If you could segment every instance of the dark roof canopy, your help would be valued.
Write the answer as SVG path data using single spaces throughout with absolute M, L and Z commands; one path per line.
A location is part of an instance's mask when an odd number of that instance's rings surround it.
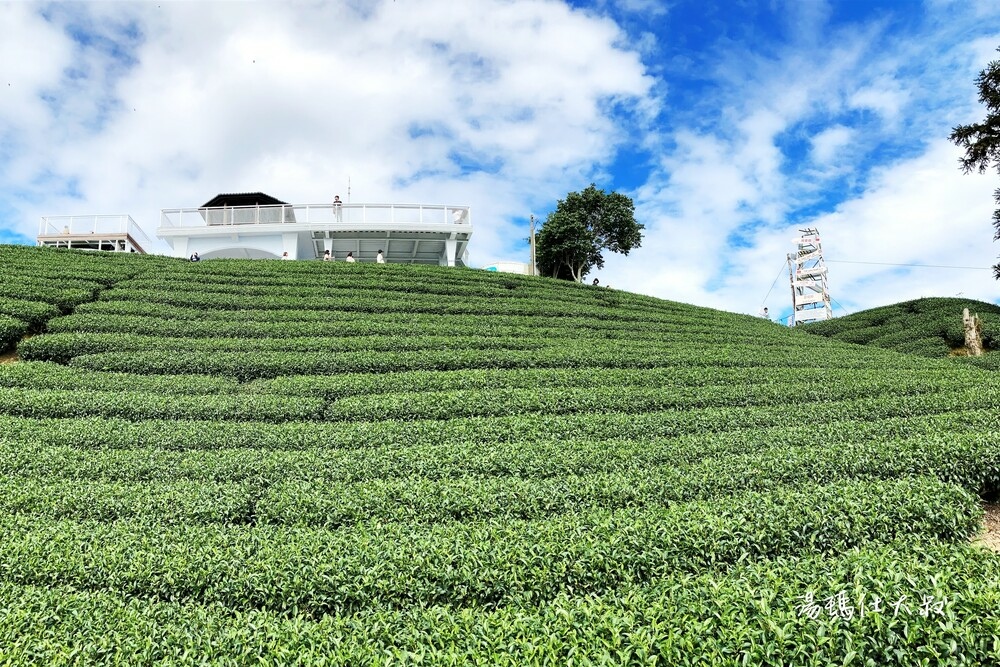
M 288 204 L 262 192 L 254 192 L 252 193 L 241 193 L 219 194 L 204 204 L 203 203 L 202 208 L 228 207 L 249 206 L 264 206 L 287 205 Z

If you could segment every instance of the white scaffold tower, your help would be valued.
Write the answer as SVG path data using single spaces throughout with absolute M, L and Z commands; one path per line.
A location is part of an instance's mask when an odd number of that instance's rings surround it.
M 823 258 L 821 242 L 818 230 L 814 228 L 800 229 L 801 235 L 793 241 L 798 244 L 796 252 L 787 254 L 792 295 L 793 311 L 791 321 L 793 326 L 801 323 L 832 319 L 831 297 L 828 290 L 827 269 Z

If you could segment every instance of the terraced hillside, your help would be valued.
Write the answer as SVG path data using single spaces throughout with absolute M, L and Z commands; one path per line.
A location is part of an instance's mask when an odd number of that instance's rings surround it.
M 962 320 L 963 309 L 968 308 L 971 313 L 978 314 L 982 322 L 984 345 L 991 349 L 1000 348 L 1000 305 L 975 300 L 956 298 L 923 298 L 867 310 L 826 321 L 807 325 L 803 329 L 808 332 L 842 341 L 875 346 L 907 353 L 931 357 L 944 357 L 965 344 Z
M 969 542 L 982 525 L 981 498 L 1000 489 L 1000 379 L 976 368 L 825 339 L 751 318 L 599 288 L 458 269 L 310 262 L 216 261 L 194 264 L 159 258 L 0 247 L 1 305 L 10 337 L 41 330 L 18 345 L 19 361 L 0 368 L 0 664 L 630 664 L 641 665 L 1000 664 L 1000 556 Z

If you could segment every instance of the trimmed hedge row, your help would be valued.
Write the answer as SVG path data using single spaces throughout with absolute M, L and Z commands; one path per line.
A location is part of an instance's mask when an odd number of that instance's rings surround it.
M 1000 600 L 992 578 L 1000 563 L 997 556 L 981 550 L 919 542 L 915 545 L 901 543 L 843 554 L 741 564 L 724 573 L 671 573 L 648 585 L 618 587 L 614 592 L 598 596 L 557 595 L 542 604 L 485 610 L 437 606 L 407 610 L 367 609 L 359 613 L 308 618 L 265 611 L 234 613 L 218 606 L 192 603 L 136 601 L 108 591 L 84 591 L 68 586 L 32 586 L 0 582 L 0 595 L 11 612 L 0 616 L 0 636 L 7 658 L 17 664 L 54 664 L 72 658 L 86 664 L 105 662 L 111 654 L 124 663 L 219 664 L 406 664 L 418 659 L 425 664 L 519 667 L 528 664 L 570 664 L 584 655 L 591 664 L 696 666 L 742 664 L 800 666 L 822 664 L 843 664 L 975 666 L 996 663 L 998 650 L 993 639 L 1000 631 Z M 854 615 L 850 620 L 825 613 L 814 619 L 802 612 L 808 597 L 823 605 L 843 592 Z M 874 597 L 884 601 L 881 613 L 872 611 Z M 933 606 L 926 615 L 919 613 L 926 600 Z M 898 615 L 890 605 L 903 598 Z M 932 608 L 943 602 L 940 614 Z
M 255 381 L 245 386 L 246 390 L 285 395 L 315 396 L 329 400 L 358 395 L 370 395 L 403 392 L 454 391 L 476 389 L 535 389 L 542 391 L 551 388 L 699 387 L 716 384 L 759 385 L 779 384 L 790 380 L 787 368 L 754 366 L 705 369 L 701 367 L 673 366 L 656 368 L 550 368 L 472 369 L 448 371 L 406 371 L 376 374 L 366 373 L 343 373 L 332 375 L 293 375 Z M 906 382 L 916 379 L 932 381 L 924 369 L 854 368 L 818 369 L 803 378 L 792 378 L 830 385 L 867 383 L 897 379 Z M 962 369 L 950 368 L 936 371 L 933 377 L 938 381 L 962 378 L 967 383 L 970 375 Z
M 624 585 L 652 583 L 677 572 L 695 573 L 730 567 L 746 560 L 811 553 L 832 555 L 857 546 L 885 544 L 902 537 L 960 542 L 976 532 L 982 515 L 977 498 L 957 487 L 928 478 L 890 481 L 837 483 L 809 489 L 740 494 L 723 503 L 690 502 L 668 507 L 584 511 L 545 520 L 437 524 L 427 527 L 369 522 L 336 531 L 260 526 L 244 528 L 209 525 L 152 526 L 139 520 L 105 524 L 42 520 L 33 516 L 0 516 L 0 527 L 7 538 L 0 544 L 0 564 L 7 582 L 24 585 L 68 584 L 83 590 L 108 590 L 146 600 L 184 600 L 221 604 L 235 610 L 260 609 L 311 616 L 387 607 L 405 608 L 435 604 L 488 606 L 543 603 L 569 591 L 577 596 L 604 593 Z
M 140 519 L 158 524 L 214 523 L 225 524 L 246 524 L 254 518 L 256 501 L 262 491 L 254 481 L 212 483 L 183 481 L 166 483 L 127 484 L 108 482 L 44 481 L 36 478 L 0 478 L 0 515 L 19 515 L 84 521 L 109 522 L 130 519 Z
M 493 417 L 475 417 L 447 420 L 363 422 L 319 425 L 314 422 L 294 422 L 271 424 L 265 422 L 141 421 L 110 421 L 92 418 L 34 420 L 0 415 L 0 440 L 45 445 L 63 445 L 86 449 L 156 448 L 169 450 L 188 449 L 251 449 L 276 450 L 349 449 L 428 445 L 478 448 L 483 446 L 506 447 L 519 442 L 541 443 L 563 440 L 647 440 L 695 434 L 703 435 L 743 429 L 796 426 L 803 423 L 813 424 L 817 437 L 829 437 L 843 421 L 879 421 L 955 412 L 966 414 L 969 405 L 983 398 L 977 389 L 963 389 L 950 392 L 897 398 L 881 397 L 822 403 L 821 414 L 813 404 L 736 408 L 713 408 L 651 413 L 605 413 L 574 415 L 537 415 Z M 989 411 L 1000 407 L 988 402 L 984 407 L 987 420 L 996 419 Z M 962 430 L 962 424 L 950 423 L 952 430 Z M 829 431 L 822 424 L 834 422 Z
M 777 358 L 785 368 L 865 368 L 883 360 L 861 353 L 851 356 L 844 354 L 821 356 L 808 346 L 766 348 L 766 357 L 760 345 L 718 345 L 706 350 L 696 350 L 679 344 L 676 348 L 646 350 L 642 345 L 626 347 L 622 345 L 599 346 L 582 344 L 574 347 L 555 347 L 532 350 L 423 350 L 418 352 L 360 351 L 334 354 L 302 352 L 209 352 L 193 351 L 180 355 L 148 351 L 128 351 L 74 356 L 70 362 L 72 366 L 92 370 L 149 374 L 209 374 L 235 377 L 243 381 L 291 375 L 309 375 L 348 372 L 367 372 L 382 373 L 412 370 L 431 370 L 539 368 L 650 368 L 672 366 L 713 368 L 762 366 Z M 897 368 L 927 368 L 919 359 L 889 358 Z M 74 353 L 75 348 L 69 347 L 66 353 Z
M 387 419 L 447 419 L 476 416 L 501 416 L 513 414 L 559 414 L 613 412 L 647 412 L 714 407 L 778 405 L 786 403 L 790 394 L 805 402 L 812 401 L 818 410 L 824 402 L 880 396 L 890 391 L 899 397 L 953 391 L 967 386 L 968 378 L 957 378 L 951 381 L 917 377 L 904 380 L 894 377 L 890 379 L 831 385 L 826 381 L 773 383 L 769 384 L 710 384 L 693 387 L 630 387 L 626 393 L 619 387 L 557 388 L 494 388 L 445 391 L 420 391 L 385 394 L 348 396 L 338 400 L 325 411 L 325 419 L 337 421 L 375 421 Z M 989 402 L 1000 403 L 1000 384 L 979 389 Z
M 192 436 L 190 450 L 182 449 L 188 433 L 207 432 L 208 425 L 182 423 L 178 439 L 150 436 L 158 422 L 146 427 L 116 420 L 101 434 L 94 419 L 37 420 L 0 416 L 0 475 L 36 476 L 48 479 L 81 479 L 105 481 L 187 480 L 236 481 L 252 478 L 267 480 L 320 480 L 349 483 L 401 477 L 435 480 L 463 477 L 510 476 L 537 479 L 668 466 L 690 466 L 711 457 L 732 458 L 812 446 L 820 440 L 830 448 L 852 448 L 867 444 L 888 450 L 917 448 L 926 440 L 928 468 L 913 467 L 913 473 L 928 474 L 937 469 L 948 471 L 946 479 L 974 490 L 963 479 L 986 485 L 996 472 L 990 455 L 992 439 L 1000 429 L 1000 418 L 990 409 L 868 420 L 847 420 L 728 430 L 695 431 L 667 437 L 653 436 L 635 441 L 597 433 L 593 439 L 579 439 L 566 434 L 556 439 L 540 433 L 511 443 L 469 443 L 454 434 L 439 441 L 430 436 L 412 442 L 377 442 L 386 433 L 378 428 L 369 447 L 338 449 L 332 429 L 303 424 L 287 424 L 289 437 L 302 441 L 297 449 L 275 449 L 264 432 L 258 448 L 245 447 L 249 437 L 223 423 L 215 440 Z
M 135 317 L 165 320 L 184 320 L 201 322 L 264 323 L 297 322 L 348 322 L 357 327 L 359 335 L 367 335 L 369 325 L 393 325 L 404 327 L 409 324 L 438 325 L 437 331 L 450 331 L 453 326 L 465 327 L 479 326 L 487 330 L 510 326 L 536 328 L 572 328 L 590 331 L 650 332 L 661 331 L 682 331 L 690 327 L 700 332 L 715 329 L 720 320 L 716 317 L 678 317 L 668 321 L 635 322 L 572 316 L 546 317 L 537 315 L 493 314 L 441 314 L 388 312 L 384 313 L 329 309 L 214 310 L 132 301 L 98 301 L 82 304 L 74 311 L 74 315 Z M 801 340 L 815 344 L 815 340 L 806 334 L 791 332 L 779 336 L 780 329 L 755 321 L 762 328 L 753 330 L 763 339 Z M 845 347 L 834 342 L 834 346 Z
M 318 337 L 271 338 L 173 338 L 116 333 L 61 333 L 36 336 L 23 342 L 18 348 L 19 356 L 28 361 L 49 361 L 66 364 L 76 356 L 110 353 L 150 352 L 169 358 L 180 354 L 223 352 L 229 354 L 251 354 L 261 352 L 301 353 L 386 352 L 458 351 L 468 355 L 480 350 L 497 352 L 545 349 L 554 345 L 553 340 L 542 338 L 415 336 L 405 337 L 383 336 L 322 338 Z
M 996 435 L 1000 429 L 995 416 L 981 411 L 884 421 L 885 429 L 869 423 L 820 424 L 816 428 L 790 427 L 689 435 L 641 442 L 613 440 L 526 442 L 471 447 L 449 443 L 357 450 L 319 450 L 272 451 L 240 449 L 173 451 L 154 449 L 92 451 L 0 439 L 0 472 L 14 488 L 9 498 L 31 498 L 19 501 L 18 509 L 52 517 L 51 506 L 60 508 L 56 516 L 80 519 L 99 513 L 176 520 L 183 515 L 196 522 L 257 521 L 329 526 L 361 519 L 422 520 L 500 517 L 534 518 L 584 507 L 624 507 L 726 497 L 734 493 L 849 479 L 889 479 L 912 476 L 934 476 L 983 496 L 1000 490 L 1000 456 Z M 208 487 L 248 482 L 259 485 L 261 505 L 246 504 L 252 514 L 234 515 L 230 493 L 219 492 L 223 508 L 216 511 L 210 498 L 183 507 L 153 502 L 195 482 L 205 482 Z M 956 427 L 952 435 L 940 436 L 941 429 Z M 122 498 L 138 498 L 136 510 Z M 813 445 L 819 431 L 825 444 Z
M 0 315 L 0 353 L 5 352 L 16 344 L 29 330 L 29 325 L 25 322 L 16 318 L 4 315 Z
M 1000 490 L 1000 465 L 983 466 L 983 461 L 998 460 L 1000 446 L 971 439 L 961 442 L 942 442 L 925 455 L 925 441 L 866 443 L 841 447 L 811 446 L 707 459 L 692 465 L 666 465 L 618 471 L 528 479 L 517 477 L 464 477 L 435 480 L 399 478 L 367 480 L 351 484 L 308 480 L 280 481 L 268 489 L 257 505 L 255 519 L 260 522 L 335 528 L 369 520 L 428 523 L 493 519 L 541 519 L 591 508 L 637 508 L 714 499 L 723 506 L 733 494 L 797 488 L 806 489 L 820 480 L 827 484 L 850 479 L 886 480 L 925 475 L 960 484 L 972 493 Z
M 5 283 L 0 283 L 0 298 L 22 300 L 48 303 L 54 305 L 62 312 L 68 312 L 81 303 L 95 299 L 96 289 L 83 289 L 26 285 Z
M 9 298 L 0 298 L 0 315 L 4 315 L 18 319 L 24 322 L 33 330 L 39 330 L 46 321 L 59 315 L 60 311 L 57 307 L 49 303 Z
M 63 365 L 45 362 L 25 362 L 0 366 L 0 387 L 17 387 L 33 389 L 59 389 L 113 391 L 133 391 L 166 394 L 223 394 L 241 391 L 241 386 L 231 378 L 196 375 L 175 375 L 163 376 L 120 373 L 103 373 L 69 368 Z M 270 392 L 261 387 L 261 393 L 285 393 L 281 392 Z
M 529 298 L 513 300 L 482 297 L 466 297 L 451 300 L 442 298 L 438 295 L 408 295 L 391 298 L 381 294 L 359 294 L 355 291 L 336 296 L 315 295 L 315 290 L 309 290 L 309 296 L 265 296 L 173 290 L 110 289 L 99 294 L 101 300 L 138 301 L 204 309 L 235 310 L 313 310 L 334 309 L 361 312 L 432 313 L 439 314 L 500 314 L 542 316 L 546 317 L 583 316 L 599 319 L 610 319 L 634 321 L 671 321 L 671 313 L 592 306 L 584 306 L 557 298 Z
M 654 331 L 639 332 L 621 329 L 583 330 L 575 326 L 547 327 L 516 325 L 455 319 L 445 323 L 440 316 L 423 320 L 392 318 L 376 319 L 372 318 L 344 317 L 343 313 L 322 313 L 323 317 L 315 320 L 266 322 L 262 321 L 190 320 L 164 319 L 152 317 L 88 313 L 65 316 L 47 322 L 47 331 L 51 333 L 122 333 L 168 337 L 195 338 L 267 338 L 381 336 L 440 336 L 445 329 L 449 338 L 474 336 L 485 337 L 558 338 L 575 338 L 599 332 L 601 339 L 656 340 L 665 334 L 674 333 L 691 335 L 692 331 L 707 334 L 718 335 L 711 327 L 700 331 L 691 327 L 662 327 Z
M 108 287 L 118 281 L 131 278 L 137 272 L 134 270 L 116 271 L 108 272 L 103 268 L 97 267 L 87 268 L 79 266 L 68 266 L 64 267 L 57 263 L 43 262 L 6 265 L 0 265 L 0 279 L 44 284 L 48 286 L 69 286 L 87 289 Z
M 120 282 L 115 285 L 115 289 L 144 291 L 150 289 L 189 293 L 194 292 L 212 296 L 229 294 L 245 296 L 286 298 L 290 297 L 305 298 L 319 296 L 334 298 L 350 298 L 362 290 L 367 294 L 398 300 L 404 295 L 470 298 L 490 298 L 517 301 L 526 299 L 548 301 L 553 300 L 553 290 L 545 286 L 518 286 L 492 285 L 485 283 L 430 283 L 416 279 L 404 282 L 373 281 L 373 276 L 359 276 L 353 281 L 319 281 L 305 277 L 297 277 L 273 283 L 266 278 L 242 278 L 231 283 L 169 277 L 155 281 L 142 277 Z M 584 291 L 558 290 L 558 302 L 594 306 L 620 305 L 597 297 L 605 295 L 603 291 L 588 290 Z M 632 304 L 631 309 L 658 313 L 669 311 L 652 302 Z
M 279 422 L 320 418 L 324 404 L 323 400 L 303 397 L 283 397 L 264 394 L 225 394 L 209 396 L 197 395 L 146 393 L 131 391 L 59 390 L 45 390 L 18 388 L 0 388 L 0 414 L 38 418 L 95 416 L 133 420 L 165 419 L 170 420 L 260 420 Z
M 92 293 L 103 287 L 103 283 L 97 280 L 58 275 L 52 275 L 48 276 L 40 275 L 33 270 L 29 272 L 13 272 L 0 270 L 0 276 L 7 281 L 16 282 L 18 287 L 29 289 L 49 289 L 56 288 L 82 290 Z

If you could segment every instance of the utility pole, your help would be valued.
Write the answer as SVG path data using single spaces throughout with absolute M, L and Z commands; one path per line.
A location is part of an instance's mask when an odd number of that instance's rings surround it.
M 536 265 L 535 232 L 535 218 L 532 213 L 530 216 L 530 260 L 529 275 L 534 276 L 536 275 Z

